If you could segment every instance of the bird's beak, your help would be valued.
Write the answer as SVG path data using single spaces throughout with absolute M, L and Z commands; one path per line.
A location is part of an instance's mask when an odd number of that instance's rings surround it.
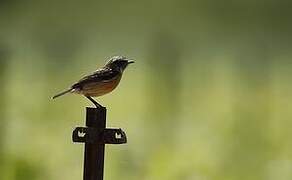
M 132 60 L 128 60 L 128 64 L 131 64 L 135 62 Z

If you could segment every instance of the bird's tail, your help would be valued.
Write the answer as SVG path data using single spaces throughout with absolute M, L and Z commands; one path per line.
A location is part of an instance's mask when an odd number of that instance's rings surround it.
M 71 88 L 69 89 L 68 89 L 64 91 L 53 96 L 52 99 L 54 99 L 63 95 L 72 91 L 74 89 Z

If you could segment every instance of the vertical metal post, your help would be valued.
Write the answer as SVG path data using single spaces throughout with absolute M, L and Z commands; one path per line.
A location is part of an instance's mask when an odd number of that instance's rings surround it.
M 99 142 L 91 143 L 85 142 L 84 161 L 84 170 L 83 179 L 86 180 L 103 180 L 104 164 L 104 158 L 105 144 L 103 143 L 97 143 Z M 86 110 L 86 126 L 89 128 L 94 128 L 98 129 L 103 130 L 106 128 L 106 109 L 105 107 L 95 108 L 91 108 L 87 107 Z
M 123 144 L 127 142 L 127 138 L 125 132 L 120 129 L 112 128 L 106 128 L 106 107 L 91 108 L 87 107 L 86 110 L 86 127 L 77 127 L 73 130 L 72 137 L 73 142 L 81 143 L 85 143 L 84 158 L 84 169 L 83 180 L 103 180 L 104 164 L 104 160 L 105 144 Z

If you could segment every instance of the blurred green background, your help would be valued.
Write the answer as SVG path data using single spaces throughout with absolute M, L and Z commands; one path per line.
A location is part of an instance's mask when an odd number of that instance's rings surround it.
M 1 122 L 0 151 L 0 180 L 82 180 L 83 162 L 83 145 L 71 143 L 71 133 L 74 127 L 83 125 L 85 117 L 85 106 L 91 106 L 90 102 L 81 96 L 71 95 L 52 101 L 50 97 L 86 74 L 101 66 L 113 55 L 122 55 L 135 59 L 136 63 L 127 69 L 119 87 L 109 95 L 99 98 L 98 101 L 108 108 L 108 126 L 121 127 L 127 132 L 129 144 L 117 146 L 107 145 L 106 155 L 105 180 L 112 180 L 282 180 L 292 180 L 292 113 L 291 109 L 292 95 L 291 77 L 292 73 L 292 1 L 274 0 L 187 0 L 109 1 L 19 0 L 0 0 L 0 118 Z

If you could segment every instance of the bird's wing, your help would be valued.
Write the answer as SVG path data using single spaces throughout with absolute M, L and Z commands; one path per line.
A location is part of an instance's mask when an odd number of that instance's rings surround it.
M 111 80 L 117 77 L 117 76 L 120 72 L 119 71 L 115 71 L 109 68 L 102 68 L 97 70 L 91 74 L 86 76 L 81 79 L 76 83 L 72 85 L 72 89 L 82 89 L 83 86 L 90 83 L 95 82 L 106 82 Z

